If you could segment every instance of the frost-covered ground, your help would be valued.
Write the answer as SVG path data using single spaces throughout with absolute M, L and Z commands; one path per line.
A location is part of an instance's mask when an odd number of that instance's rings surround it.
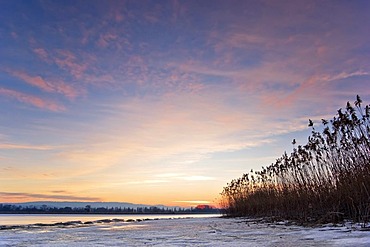
M 37 226 L 0 230 L 0 246 L 66 246 L 70 247 L 77 246 L 282 246 L 286 247 L 293 246 L 370 246 L 370 231 L 362 231 L 361 228 L 348 225 L 339 227 L 325 226 L 312 228 L 289 225 L 282 223 L 276 224 L 258 223 L 254 221 L 243 219 L 205 218 L 189 218 L 185 219 L 166 219 L 135 222 L 119 222 L 84 224 L 78 223 L 74 224 L 53 226 Z

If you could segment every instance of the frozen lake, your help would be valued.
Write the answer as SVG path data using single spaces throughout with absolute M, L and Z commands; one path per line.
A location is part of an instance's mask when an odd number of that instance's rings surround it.
M 273 224 L 259 223 L 242 219 L 229 219 L 213 217 L 201 218 L 165 219 L 130 222 L 97 223 L 86 225 L 82 224 L 63 226 L 44 226 L 24 227 L 0 231 L 0 246 L 66 246 L 70 247 L 79 246 L 282 246 L 286 247 L 297 246 L 370 246 L 370 232 L 354 229 L 349 225 L 339 227 L 329 226 L 310 228 L 282 224 Z
M 215 217 L 220 216 L 215 214 L 0 214 L 0 225 L 26 225 L 30 224 L 43 223 L 48 224 L 53 223 L 73 221 L 80 221 L 84 222 L 89 221 L 93 221 L 105 219 L 120 219 L 124 220 L 135 219 L 157 219 L 180 218 L 185 218 L 189 217 L 196 218 Z

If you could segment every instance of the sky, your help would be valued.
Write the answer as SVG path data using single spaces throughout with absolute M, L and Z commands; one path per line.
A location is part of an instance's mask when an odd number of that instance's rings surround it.
M 310 130 L 307 126 L 309 118 L 319 125 L 322 118 L 331 119 L 347 101 L 354 102 L 358 93 L 366 104 L 370 103 L 370 1 L 362 0 L 304 1 L 300 0 L 284 1 L 247 0 L 243 1 L 190 0 L 136 1 L 0 1 L 0 202 L 51 201 L 109 201 L 186 206 L 216 203 L 223 188 L 227 183 L 252 169 L 257 170 L 272 163 L 286 151 L 291 152 L 293 138 L 300 144 L 306 144 Z

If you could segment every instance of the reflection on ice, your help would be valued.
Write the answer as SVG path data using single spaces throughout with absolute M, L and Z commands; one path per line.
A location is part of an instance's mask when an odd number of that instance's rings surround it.
M 135 224 L 125 223 L 127 224 L 117 225 L 108 225 L 99 227 L 100 230 L 126 230 L 131 229 L 129 230 L 143 228 L 147 227 L 147 225 L 139 224 Z

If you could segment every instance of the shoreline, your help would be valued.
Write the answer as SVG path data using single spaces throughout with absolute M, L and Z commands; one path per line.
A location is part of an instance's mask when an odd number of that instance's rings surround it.
M 54 212 L 4 212 L 0 212 L 0 215 L 52 215 L 151 215 L 155 214 L 158 215 L 183 215 L 192 214 L 196 215 L 205 214 L 217 214 L 217 212 L 177 212 L 165 213 L 157 212 L 159 213 L 143 212 L 130 212 L 126 213 L 112 212 Z
M 48 214 L 34 215 L 36 214 L 24 215 L 17 214 L 15 215 L 0 215 L 0 230 L 14 229 L 19 228 L 29 228 L 31 229 L 37 227 L 50 227 L 57 226 L 55 227 L 78 226 L 87 226 L 101 223 L 136 222 L 156 220 L 174 219 L 197 218 L 204 218 L 221 217 L 221 214 L 182 214 L 174 215 L 152 214 L 142 214 L 120 215 L 109 215 L 103 214 L 99 215 L 73 214 L 68 215 L 64 214 L 60 215 L 54 214 Z

